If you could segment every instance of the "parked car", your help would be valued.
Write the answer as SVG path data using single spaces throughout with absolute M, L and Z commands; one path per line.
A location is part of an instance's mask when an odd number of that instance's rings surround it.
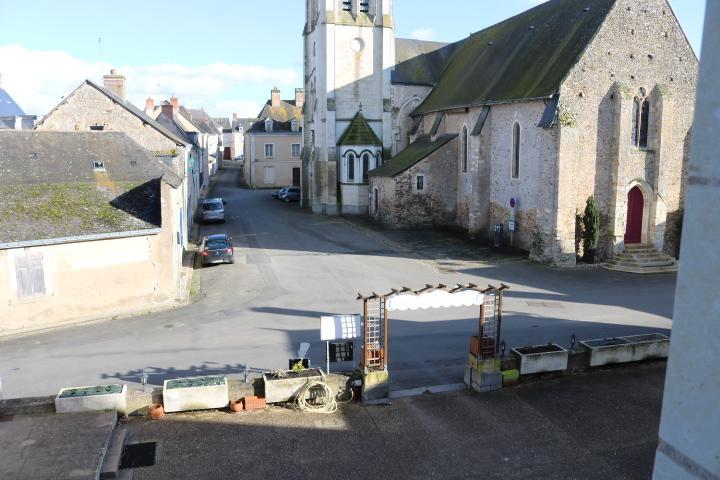
M 232 245 L 232 238 L 225 234 L 218 234 L 204 237 L 201 248 L 201 260 L 203 266 L 214 263 L 234 263 L 234 249 Z
M 284 187 L 279 190 L 277 190 L 272 192 L 272 197 L 276 199 L 279 199 L 281 195 L 282 195 L 287 192 L 287 190 L 291 187 Z
M 216 222 L 225 223 L 225 214 L 224 207 L 226 203 L 223 199 L 219 198 L 204 199 L 201 205 L 201 219 L 203 223 Z
M 300 201 L 301 191 L 300 187 L 291 187 L 278 198 L 287 203 L 294 201 Z

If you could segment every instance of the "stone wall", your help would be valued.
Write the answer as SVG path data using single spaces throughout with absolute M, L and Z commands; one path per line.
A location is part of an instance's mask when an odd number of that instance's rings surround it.
M 562 140 L 560 179 L 561 190 L 557 223 L 563 251 L 569 252 L 582 242 L 575 238 L 575 217 L 583 211 L 588 197 L 593 195 L 602 214 L 602 235 L 598 253 L 603 258 L 622 250 L 627 210 L 627 192 L 635 185 L 641 185 L 649 208 L 646 214 L 643 240 L 672 255 L 677 255 L 679 244 L 679 220 L 682 216 L 685 171 L 689 153 L 689 133 L 693 118 L 697 67 L 697 60 L 668 4 L 663 0 L 620 0 L 583 56 L 561 87 L 560 125 Z M 633 99 L 644 91 L 651 105 L 647 149 L 641 149 L 631 145 Z

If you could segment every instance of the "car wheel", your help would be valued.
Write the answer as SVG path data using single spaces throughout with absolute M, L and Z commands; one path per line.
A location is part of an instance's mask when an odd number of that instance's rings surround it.
M 234 258 L 230 259 L 229 262 L 230 264 L 234 264 L 235 262 Z
M 290 199 L 287 197 L 286 197 L 283 199 L 285 203 L 290 203 Z

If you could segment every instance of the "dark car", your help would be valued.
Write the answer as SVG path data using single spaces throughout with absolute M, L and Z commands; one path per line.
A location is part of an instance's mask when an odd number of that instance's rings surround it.
M 278 199 L 282 196 L 281 195 L 285 194 L 290 187 L 284 187 L 279 190 L 273 191 L 272 194 L 271 194 L 273 198 Z
M 294 201 L 300 201 L 301 191 L 300 187 L 291 187 L 278 198 L 287 203 Z
M 234 263 L 234 249 L 232 245 L 232 238 L 225 234 L 218 234 L 208 236 L 203 239 L 201 250 L 201 255 L 202 265 L 206 265 L 214 263 Z

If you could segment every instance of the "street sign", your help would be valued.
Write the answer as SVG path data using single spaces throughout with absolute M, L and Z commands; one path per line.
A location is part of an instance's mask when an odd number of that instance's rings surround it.
M 508 223 L 508 227 L 509 231 L 513 232 L 515 231 L 516 223 L 514 219 L 510 219 Z
M 361 330 L 360 326 L 361 318 L 360 314 L 353 314 L 349 315 L 342 315 L 324 316 L 320 318 L 321 322 L 320 336 L 322 341 L 347 340 L 352 340 L 359 337 Z

